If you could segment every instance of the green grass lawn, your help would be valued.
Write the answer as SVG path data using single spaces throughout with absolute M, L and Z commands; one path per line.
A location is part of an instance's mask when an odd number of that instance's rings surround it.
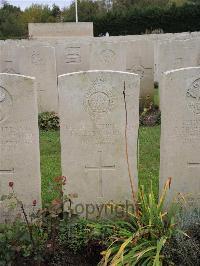
M 139 133 L 139 184 L 144 185 L 146 190 L 148 190 L 150 186 L 152 179 L 154 190 L 157 194 L 158 190 L 159 163 L 160 126 L 154 127 L 141 127 Z M 52 192 L 51 188 L 53 183 L 53 179 L 57 176 L 61 176 L 61 167 L 60 148 L 59 131 L 49 131 L 47 132 L 41 131 L 40 134 L 41 166 L 42 184 L 42 193 L 43 203 L 48 202 L 56 196 L 56 192 Z

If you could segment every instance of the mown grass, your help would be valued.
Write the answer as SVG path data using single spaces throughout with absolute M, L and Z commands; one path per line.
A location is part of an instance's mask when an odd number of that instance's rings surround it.
M 56 176 L 60 176 L 61 174 L 61 165 L 60 144 L 60 138 L 59 131 L 41 131 L 40 134 L 40 143 L 41 161 L 41 165 L 42 187 L 42 194 L 43 204 L 49 202 L 57 196 L 55 190 L 54 192 L 51 188 L 54 182 L 53 180 Z
M 160 132 L 160 126 L 156 126 L 154 127 L 141 127 L 139 133 L 139 171 L 139 185 L 144 185 L 146 192 L 150 187 L 151 181 L 152 179 L 154 191 L 158 192 L 159 163 L 159 154 Z M 41 163 L 42 187 L 42 193 L 43 203 L 49 202 L 51 200 L 56 196 L 56 192 L 52 191 L 51 187 L 53 184 L 53 179 L 57 176 L 61 175 L 61 169 L 60 142 L 59 131 L 46 131 L 48 132 L 41 131 L 40 134 Z
M 138 167 L 139 175 L 139 185 L 144 185 L 145 191 L 149 190 L 151 185 L 151 181 L 152 181 L 154 192 L 158 194 L 159 182 L 159 176 L 160 154 L 160 126 L 156 126 L 154 127 L 141 127 L 139 131 L 139 163 Z

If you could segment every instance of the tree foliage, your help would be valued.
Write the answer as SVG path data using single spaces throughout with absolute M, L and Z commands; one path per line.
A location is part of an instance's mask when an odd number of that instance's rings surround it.
M 200 30 L 200 0 L 78 0 L 78 7 L 79 21 L 94 21 L 94 29 L 95 37 L 108 32 L 112 35 L 140 34 L 157 29 L 161 29 L 165 32 L 195 31 Z M 65 8 L 62 10 L 54 4 L 52 8 L 46 5 L 38 5 L 34 4 L 23 11 L 19 8 L 9 4 L 7 1 L 2 0 L 0 8 L 0 39 L 13 38 L 23 38 L 28 36 L 28 23 L 44 22 L 68 22 L 75 21 L 75 5 L 74 1 L 70 6 Z

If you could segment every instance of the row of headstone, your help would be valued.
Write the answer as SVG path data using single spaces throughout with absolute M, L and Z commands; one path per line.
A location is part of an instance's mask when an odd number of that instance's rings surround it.
M 29 45 L 23 46 L 13 41 L 9 41 L 1 43 L 0 48 L 0 73 L 6 73 L 23 75 L 32 76 L 36 78 L 36 82 L 38 99 L 38 104 L 39 112 L 52 111 L 58 111 L 58 103 L 57 80 L 56 66 L 55 55 L 55 48 L 47 46 Z
M 114 71 L 91 71 L 63 75 L 59 77 L 59 105 L 61 140 L 62 174 L 67 176 L 67 182 L 63 189 L 65 195 L 72 197 L 75 209 L 83 214 L 89 206 L 95 213 L 99 207 L 110 201 L 117 203 L 131 202 L 132 190 L 137 190 L 137 145 L 139 121 L 139 100 L 140 80 L 139 75 Z M 41 199 L 41 189 L 39 143 L 39 133 L 37 119 L 38 113 L 36 83 L 33 78 L 12 74 L 0 74 L 0 195 L 8 194 L 11 188 L 8 183 L 13 182 L 15 191 L 19 199 L 23 201 L 29 211 L 35 199 L 40 207 Z M 165 73 L 161 88 L 163 101 L 162 120 L 160 188 L 169 176 L 173 178 L 169 198 L 170 202 L 177 192 L 199 199 L 200 183 L 199 169 L 200 139 L 200 68 L 186 68 Z M 1 212 L 6 212 L 1 201 Z
M 82 40 L 73 38 L 66 41 L 50 41 L 46 42 L 32 41 L 8 41 L 0 43 L 1 54 L 0 59 L 0 72 L 24 74 L 36 77 L 36 79 L 38 86 L 38 96 L 39 110 L 40 112 L 49 111 L 58 111 L 58 104 L 57 100 L 58 96 L 56 85 L 57 81 L 56 77 L 63 74 L 81 71 L 96 70 L 109 70 L 126 71 L 139 74 L 141 78 L 141 90 L 140 97 L 144 99 L 147 94 L 153 96 L 154 81 L 153 78 L 154 51 L 153 44 L 151 41 L 142 41 L 138 40 L 126 42 L 112 41 L 102 41 L 90 39 L 86 39 Z M 53 50 L 55 47 L 55 53 Z
M 141 79 L 140 98 L 144 100 L 147 95 L 153 97 L 154 91 L 154 81 L 159 81 L 163 72 L 172 69 L 199 65 L 199 32 L 195 33 L 165 34 L 156 34 L 136 36 L 122 36 L 97 38 L 91 37 L 84 37 L 78 38 L 73 37 L 56 39 L 57 38 L 42 37 L 35 40 L 0 41 L 0 72 L 21 74 L 36 77 L 36 84 L 37 82 L 39 112 L 50 111 L 58 111 L 57 75 L 81 71 L 96 70 L 107 70 L 124 71 L 139 74 Z

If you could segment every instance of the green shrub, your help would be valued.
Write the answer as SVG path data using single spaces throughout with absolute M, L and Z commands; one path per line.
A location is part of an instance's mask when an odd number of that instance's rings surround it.
M 59 243 L 64 246 L 69 248 L 75 253 L 79 252 L 84 248 L 85 248 L 88 242 L 87 220 L 81 219 L 79 220 L 73 220 L 69 221 L 63 220 L 60 225 L 59 238 Z
M 187 266 L 200 265 L 200 209 L 192 209 L 191 207 L 186 210 L 182 214 L 179 218 L 178 226 L 183 230 L 187 233 L 188 237 L 185 235 L 178 233 L 172 237 L 172 238 L 167 244 L 164 248 L 163 252 L 168 261 L 173 265 L 182 266 Z
M 140 112 L 140 116 L 139 121 L 141 126 L 152 126 L 159 125 L 161 122 L 161 113 L 158 106 L 152 100 L 148 95 L 143 102 L 143 107 L 141 111 Z
M 12 262 L 15 265 L 19 265 L 23 264 L 22 262 L 35 260 L 35 265 L 39 265 L 46 258 L 44 257 L 54 256 L 56 248 L 56 244 L 59 225 L 60 220 L 60 216 L 63 211 L 63 207 L 62 194 L 60 187 L 66 183 L 66 177 L 59 177 L 55 178 L 55 183 L 52 190 L 59 190 L 60 192 L 60 198 L 54 200 L 47 206 L 43 209 L 38 209 L 36 200 L 33 200 L 33 206 L 32 213 L 27 213 L 22 202 L 18 198 L 15 192 L 15 183 L 10 181 L 8 185 L 11 192 L 7 195 L 3 195 L 0 200 L 11 212 L 17 210 L 16 216 L 14 221 L 9 221 L 9 224 L 0 224 L 0 265 L 11 265 Z
M 34 248 L 32 242 L 29 231 L 25 222 L 17 220 L 11 224 L 0 224 L 0 265 L 9 265 L 13 262 L 18 262 L 16 261 L 31 259 L 39 261 L 42 261 L 46 248 L 45 245 L 48 236 L 43 229 L 36 226 L 32 225 L 32 230 L 34 238 Z
M 56 178 L 52 190 L 58 190 L 60 194 L 59 198 L 55 199 L 47 206 L 44 209 L 36 210 L 36 201 L 33 201 L 33 211 L 30 222 L 26 219 L 26 215 L 23 207 L 23 203 L 18 200 L 15 193 L 13 181 L 8 183 L 11 190 L 9 195 L 3 196 L 1 200 L 11 199 L 15 199 L 21 212 L 21 216 L 25 221 L 17 220 L 10 224 L 0 224 L 0 265 L 26 265 L 33 261 L 37 265 L 50 265 L 66 265 L 68 261 L 69 250 L 73 251 L 77 256 L 79 266 L 82 258 L 91 265 L 95 265 L 100 261 L 99 265 L 149 265 L 158 266 L 172 262 L 176 265 L 199 265 L 200 257 L 200 247 L 199 242 L 200 238 L 199 221 L 199 216 L 186 215 L 178 216 L 178 220 L 175 221 L 175 216 L 176 208 L 170 208 L 168 212 L 164 211 L 164 203 L 167 191 L 172 181 L 169 179 L 165 186 L 159 202 L 154 194 L 152 188 L 149 194 L 145 194 L 143 187 L 138 191 L 139 195 L 135 211 L 129 213 L 122 220 L 105 220 L 89 221 L 85 219 L 80 219 L 76 217 L 69 217 L 63 211 L 64 201 L 70 201 L 62 195 L 64 194 L 60 188 L 66 183 L 66 178 L 61 176 Z M 190 237 L 182 233 L 184 229 Z M 77 262 L 76 255 L 73 259 Z M 102 254 L 103 258 L 99 255 Z
M 189 1 L 181 6 L 173 4 L 169 4 L 159 5 L 159 1 L 152 3 L 148 0 L 142 5 L 131 4 L 123 8 L 120 6 L 107 10 L 105 6 L 99 9 L 97 4 L 92 1 L 79 1 L 79 15 L 80 21 L 90 21 L 94 22 L 94 35 L 99 36 L 108 32 L 109 32 L 111 36 L 124 35 L 136 35 L 136 34 L 168 32 L 175 33 L 175 32 L 198 31 L 200 30 L 200 6 L 199 1 Z M 58 22 L 62 20 L 69 22 L 75 20 L 74 3 L 67 9 L 67 8 L 62 11 L 55 5 L 52 9 L 47 6 L 37 5 L 32 6 L 23 11 L 16 7 L 5 3 L 0 9 L 0 39 L 13 38 L 21 38 L 28 37 L 28 23 L 33 22 Z
M 152 187 L 149 195 L 145 194 L 143 188 L 139 192 L 138 209 L 133 213 L 129 213 L 130 217 L 128 221 L 121 221 L 118 225 L 118 230 L 111 236 L 112 243 L 104 253 L 103 251 L 103 258 L 100 264 L 105 266 L 108 265 L 152 265 L 157 266 L 162 265 L 165 258 L 162 251 L 165 244 L 169 241 L 176 231 L 174 220 L 174 213 L 171 208 L 169 212 L 165 212 L 163 206 L 167 190 L 170 185 L 170 178 L 165 186 L 159 202 L 157 200 L 153 192 Z
M 60 225 L 59 238 L 60 244 L 71 249 L 74 253 L 78 253 L 82 250 L 86 249 L 94 244 L 96 244 L 100 247 L 104 248 L 110 244 L 111 243 L 109 237 L 111 237 L 116 229 L 115 225 L 116 221 L 106 221 L 102 220 L 96 221 L 90 221 L 86 219 L 74 218 L 76 219 L 71 219 L 67 221 L 63 220 Z
M 39 128 L 42 130 L 47 130 L 45 131 L 52 130 L 58 130 L 59 128 L 59 118 L 57 114 L 53 112 L 43 112 L 45 113 L 40 113 L 39 116 L 38 121 L 39 119 Z

